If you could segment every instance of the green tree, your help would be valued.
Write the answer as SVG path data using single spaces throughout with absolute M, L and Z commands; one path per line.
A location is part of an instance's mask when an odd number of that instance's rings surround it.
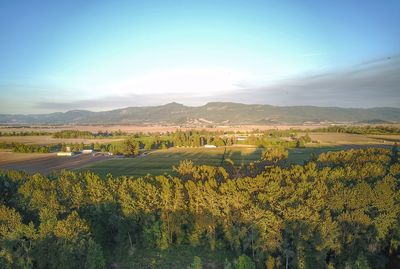
M 256 269 L 256 268 L 255 264 L 251 258 L 244 254 L 240 255 L 242 256 L 237 257 L 239 258 L 235 261 L 235 269 Z
M 189 268 L 187 269 L 202 269 L 203 267 L 202 262 L 200 257 L 196 256 L 194 256 L 193 262 Z

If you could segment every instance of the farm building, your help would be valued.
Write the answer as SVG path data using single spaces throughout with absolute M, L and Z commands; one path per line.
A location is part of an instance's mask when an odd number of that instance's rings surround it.
M 92 154 L 93 152 L 93 150 L 91 149 L 84 149 L 83 151 L 82 149 L 82 154 Z
M 72 156 L 75 154 L 72 152 L 59 152 L 58 151 L 57 156 Z
M 203 146 L 205 147 L 203 148 L 216 148 L 217 146 L 209 144 L 207 144 Z

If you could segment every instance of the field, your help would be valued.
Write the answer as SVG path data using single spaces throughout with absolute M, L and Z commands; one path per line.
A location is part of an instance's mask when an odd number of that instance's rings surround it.
M 200 148 L 172 148 L 164 150 L 157 150 L 135 158 L 115 158 L 89 164 L 77 169 L 81 171 L 89 170 L 104 176 L 110 173 L 115 176 L 143 176 L 147 174 L 158 175 L 172 171 L 172 167 L 178 165 L 181 160 L 192 160 L 194 164 L 203 165 L 220 165 L 223 158 L 232 160 L 237 165 L 247 164 L 254 161 L 259 160 L 263 153 L 262 149 L 251 147 L 224 147 L 212 149 Z M 304 148 L 297 148 L 289 149 L 288 163 L 293 164 L 302 164 L 309 159 L 313 155 L 318 155 L 323 152 L 343 150 L 353 148 L 367 147 L 363 145 L 341 145 L 339 146 L 331 146 Z
M 111 157 L 99 155 L 95 156 L 89 155 L 78 155 L 71 157 L 60 157 L 53 153 L 46 154 L 32 153 L 22 153 L 0 152 L 0 169 L 7 170 L 22 170 L 26 172 L 31 173 L 39 172 L 43 174 L 49 174 L 54 171 L 57 172 L 64 169 L 74 169 L 82 166 L 86 164 L 99 161 L 104 160 Z
M 224 148 L 172 148 L 164 150 L 157 150 L 135 158 L 117 158 L 95 163 L 83 167 L 78 170 L 90 170 L 104 176 L 109 173 L 113 174 L 115 176 L 125 175 L 134 176 L 142 176 L 150 173 L 156 175 L 171 171 L 172 166 L 178 165 L 181 160 L 192 160 L 195 164 L 216 165 L 218 166 L 224 158 L 233 160 L 238 165 L 243 164 L 247 164 L 260 158 L 263 150 L 252 147 L 228 147 Z
M 327 133 L 321 132 L 323 133 L 308 133 L 312 140 L 318 142 L 318 146 L 335 145 L 370 145 L 383 144 L 387 145 L 392 144 L 395 142 L 400 142 L 400 135 L 363 135 L 359 134 L 337 133 Z M 299 135 L 303 135 L 306 133 L 299 133 Z
M 64 130 L 75 130 L 95 132 L 100 131 L 121 131 L 129 133 L 136 133 L 140 132 L 147 133 L 162 132 L 160 133 L 169 132 L 173 132 L 178 129 L 183 130 L 202 130 L 215 131 L 220 130 L 225 131 L 227 130 L 235 132 L 239 131 L 243 132 L 255 130 L 264 130 L 275 129 L 279 130 L 298 129 L 313 129 L 329 126 L 323 124 L 301 125 L 247 125 L 225 126 L 205 127 L 207 126 L 190 126 L 168 125 L 124 125 L 117 124 L 113 125 L 66 125 L 50 126 L 46 125 L 24 126 L 12 126 L 0 125 L 0 132 L 8 132 L 39 131 L 52 133 Z
M 365 135 L 341 133 L 308 133 L 312 140 L 318 142 L 317 146 L 347 145 L 354 145 L 377 144 L 392 144 L 395 142 L 400 142 L 400 135 Z M 63 143 L 82 143 L 86 144 L 95 143 L 109 143 L 115 141 L 120 141 L 124 138 L 108 138 L 86 139 L 76 138 L 78 139 L 68 139 L 54 138 L 51 136 L 0 136 L 0 143 L 3 142 L 9 143 L 13 142 L 25 144 L 36 144 L 45 145 Z M 299 133 L 299 135 L 305 135 L 305 133 Z
M 142 176 L 148 174 L 158 175 L 167 172 L 171 172 L 173 166 L 177 166 L 181 160 L 192 160 L 195 164 L 220 165 L 223 159 L 231 159 L 238 166 L 259 160 L 264 150 L 251 146 L 242 146 L 211 148 L 172 148 L 164 150 L 156 150 L 139 156 L 135 158 L 120 158 L 100 156 L 79 156 L 62 158 L 51 154 L 32 154 L 22 153 L 0 152 L 0 169 L 11 169 L 24 170 L 31 173 L 38 172 L 46 174 L 64 169 L 75 169 L 81 171 L 90 170 L 104 176 L 110 173 L 116 176 Z M 360 147 L 373 146 L 391 147 L 396 142 L 400 142 L 400 135 L 364 135 L 341 133 L 314 133 L 309 134 L 314 143 L 309 143 L 306 148 L 290 149 L 288 162 L 292 164 L 302 164 L 312 156 L 323 152 L 341 150 Z M 48 136 L 5 136 L 0 138 L 0 142 L 16 142 L 26 144 L 38 144 L 47 145 L 65 142 L 70 143 L 107 143 L 124 139 L 117 139 L 102 138 L 96 139 L 59 139 Z M 94 129 L 100 126 L 84 126 L 83 129 L 90 127 Z M 113 126 L 114 129 L 122 126 Z M 306 133 L 298 133 L 303 136 Z M 169 128 L 176 128 L 169 125 Z M 129 126 L 134 128 L 138 126 Z M 128 129 L 133 132 L 134 129 Z
M 0 166 L 12 163 L 18 162 L 22 162 L 35 160 L 44 159 L 54 155 L 55 154 L 47 153 L 18 153 L 10 152 L 0 151 Z
M 63 143 L 82 143 L 87 144 L 99 142 L 97 143 L 108 143 L 110 142 L 123 140 L 122 138 L 114 139 L 110 138 L 88 139 L 83 139 L 79 138 L 75 139 L 70 139 L 54 138 L 51 136 L 0 136 L 0 142 L 13 143 L 11 142 L 26 144 L 36 144 L 45 145 Z

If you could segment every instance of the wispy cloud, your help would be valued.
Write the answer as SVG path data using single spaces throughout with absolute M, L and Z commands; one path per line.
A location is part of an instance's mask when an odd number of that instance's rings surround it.
M 249 88 L 235 92 L 236 93 L 228 96 L 220 96 L 219 99 L 230 98 L 234 98 L 234 101 L 252 103 L 266 103 L 278 105 L 305 105 L 328 106 L 363 107 L 390 106 L 400 107 L 400 56 L 392 56 L 383 58 L 368 62 L 340 71 L 334 71 L 322 74 L 318 74 L 301 78 L 283 80 L 267 86 L 255 88 Z
M 189 105 L 199 105 L 214 97 L 199 95 L 176 93 L 167 93 L 165 94 L 142 94 L 112 95 L 98 98 L 75 100 L 68 102 L 39 102 L 35 104 L 35 109 L 43 110 L 56 111 L 79 110 L 92 110 L 96 111 L 103 110 L 108 110 L 125 107 L 136 106 L 147 106 L 160 105 L 172 102 L 177 102 Z
M 188 105 L 201 105 L 211 101 L 226 101 L 278 105 L 307 105 L 353 107 L 368 107 L 387 106 L 400 107 L 400 56 L 391 56 L 365 62 L 355 66 L 338 71 L 331 71 L 323 73 L 271 82 L 262 86 L 253 86 L 251 81 L 233 83 L 232 90 L 223 92 L 191 91 L 177 91 L 134 93 L 123 93 L 104 95 L 99 97 L 81 96 L 72 96 L 62 88 L 53 88 L 47 91 L 43 89 L 42 98 L 32 99 L 41 101 L 33 102 L 29 105 L 25 99 L 26 95 L 20 95 L 23 104 L 32 111 L 39 112 L 63 111 L 81 109 L 99 111 L 131 106 L 140 106 L 159 105 L 171 102 L 178 102 Z M 2 108 L 12 111 L 12 102 L 8 102 Z M 24 88 L 24 85 L 14 85 L 14 89 Z M 37 92 L 38 86 L 32 86 L 33 92 Z

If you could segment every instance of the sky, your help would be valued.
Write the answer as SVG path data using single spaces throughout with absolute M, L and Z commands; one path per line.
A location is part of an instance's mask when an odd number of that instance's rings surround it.
M 45 113 L 78 109 L 97 111 L 133 106 L 162 105 L 173 101 L 194 106 L 214 101 L 227 101 L 285 106 L 300 105 L 355 107 L 400 107 L 400 1 L 339 0 L 331 1 L 309 0 L 215 1 L 72 1 L 14 1 L 0 1 L 0 114 Z

